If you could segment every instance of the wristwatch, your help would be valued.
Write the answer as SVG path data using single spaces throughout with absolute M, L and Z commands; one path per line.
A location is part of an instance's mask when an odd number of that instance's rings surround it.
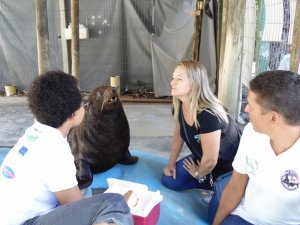
M 202 183 L 206 180 L 206 176 L 200 177 L 198 171 L 196 171 L 194 175 L 194 177 L 199 181 L 197 182 Z

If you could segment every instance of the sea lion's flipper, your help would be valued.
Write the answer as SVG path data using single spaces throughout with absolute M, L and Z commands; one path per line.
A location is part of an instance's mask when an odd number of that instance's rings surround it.
M 86 188 L 86 187 L 90 186 L 93 181 L 93 176 L 90 167 L 88 163 L 81 159 L 77 161 L 76 164 L 77 169 L 76 176 L 78 183 L 79 188 L 82 189 Z
M 137 162 L 139 158 L 136 156 L 132 156 L 130 152 L 129 151 L 128 149 L 123 156 L 119 163 L 125 165 L 129 165 L 137 163 Z

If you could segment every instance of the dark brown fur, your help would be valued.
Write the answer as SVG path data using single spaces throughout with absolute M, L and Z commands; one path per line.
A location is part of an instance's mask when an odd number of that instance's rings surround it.
M 77 127 L 71 130 L 68 136 L 68 140 L 70 144 L 77 168 L 77 179 L 79 182 L 79 186 L 84 187 L 91 183 L 92 175 L 93 174 L 105 171 L 111 168 L 119 162 L 128 150 L 130 139 L 130 131 L 128 121 L 121 102 L 115 89 L 108 86 L 100 86 L 93 90 L 89 97 L 84 118 L 81 124 Z

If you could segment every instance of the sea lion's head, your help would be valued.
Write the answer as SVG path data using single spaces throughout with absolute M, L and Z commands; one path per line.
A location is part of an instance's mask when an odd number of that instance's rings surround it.
M 113 110 L 117 108 L 120 104 L 120 99 L 116 88 L 109 86 L 99 86 L 93 90 L 89 96 L 88 101 L 88 108 L 92 107 L 93 110 L 101 111 L 100 112 Z

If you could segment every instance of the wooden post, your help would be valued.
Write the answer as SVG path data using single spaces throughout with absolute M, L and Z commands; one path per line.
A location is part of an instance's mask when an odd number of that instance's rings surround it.
M 72 64 L 72 75 L 76 77 L 79 81 L 79 75 L 80 71 L 79 64 L 79 0 L 71 0 L 71 25 L 72 31 L 71 44 Z
M 291 58 L 290 65 L 291 71 L 296 72 L 298 72 L 300 59 L 300 47 L 299 49 L 300 43 L 300 4 L 297 0 L 296 5 L 296 9 L 294 23 L 293 35 L 292 39 L 291 54 Z
M 38 68 L 39 74 L 40 74 L 44 73 L 50 69 L 50 64 L 49 43 L 48 23 L 47 8 L 47 0 L 35 0 L 36 21 L 36 27 L 37 43 L 38 63 Z
M 65 36 L 65 29 L 67 26 L 66 17 L 65 0 L 59 0 L 60 19 L 61 35 L 62 50 L 63 66 L 63 71 L 67 73 L 70 73 L 70 67 L 69 58 L 68 43 Z
M 241 90 L 241 74 L 242 52 L 243 34 L 244 18 L 246 6 L 246 0 L 233 1 L 229 0 L 224 0 L 223 5 L 222 26 L 220 51 L 219 78 L 218 97 L 228 109 L 231 116 L 237 120 L 239 112 L 239 102 Z
M 201 38 L 201 24 L 203 13 L 203 0 L 197 0 L 196 3 L 196 11 L 191 14 L 194 16 L 195 16 L 194 29 L 193 45 L 192 50 L 192 59 L 196 61 L 199 61 L 199 53 Z

